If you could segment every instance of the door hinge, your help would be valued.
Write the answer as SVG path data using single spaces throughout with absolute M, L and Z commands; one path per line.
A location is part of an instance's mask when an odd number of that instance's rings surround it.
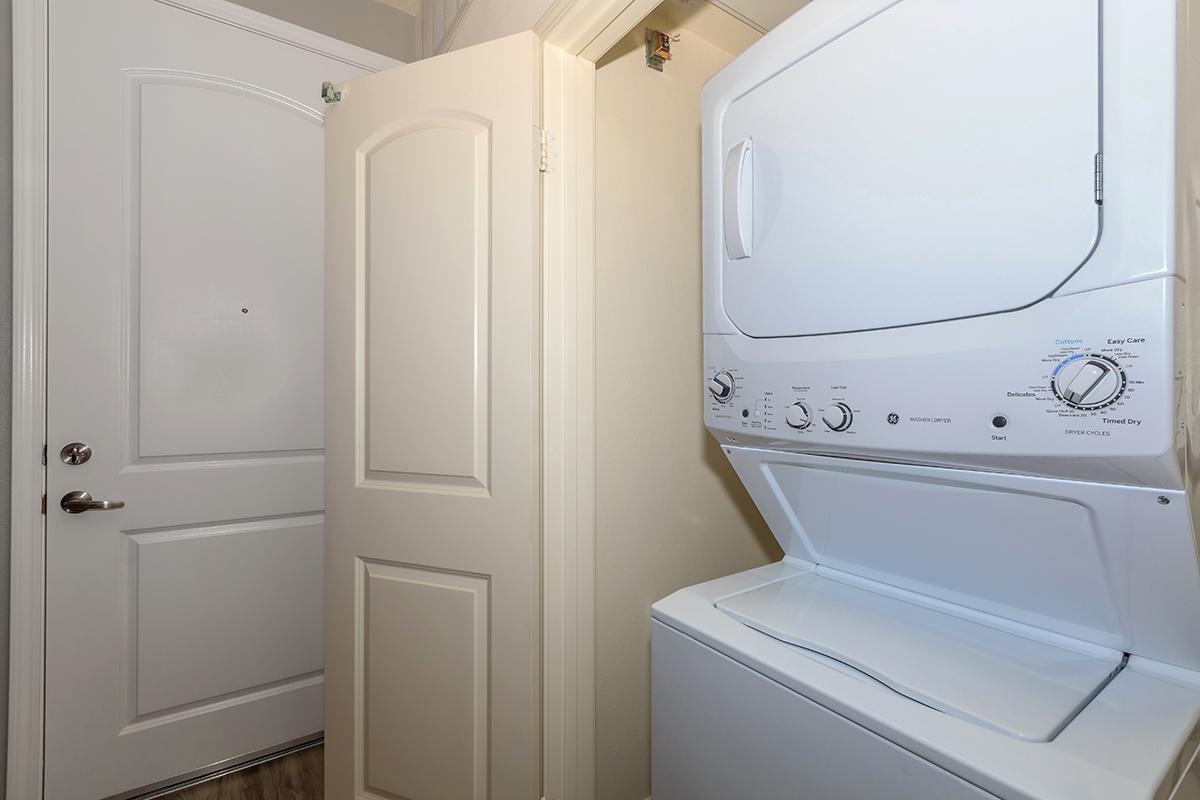
M 44 443 L 41 454 L 41 462 L 42 466 L 47 466 L 48 462 L 47 458 L 48 456 L 48 445 Z
M 46 515 L 47 507 L 47 496 L 43 493 L 41 497 L 41 506 L 40 510 L 42 515 Z
M 1104 184 L 1103 157 L 1102 153 L 1096 153 L 1094 160 L 1094 198 L 1096 205 L 1102 206 L 1104 199 Z
M 545 128 L 539 129 L 539 171 L 546 174 L 549 170 L 549 155 L 548 136 Z
M 343 92 L 335 88 L 333 83 L 329 81 L 322 82 L 321 96 L 326 104 L 330 104 L 340 102 L 343 98 Z

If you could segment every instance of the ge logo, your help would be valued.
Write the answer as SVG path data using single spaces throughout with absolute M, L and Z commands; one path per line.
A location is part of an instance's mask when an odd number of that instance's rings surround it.
M 887 422 L 892 425 L 897 425 L 900 419 L 898 414 L 893 412 L 888 414 L 887 418 Z

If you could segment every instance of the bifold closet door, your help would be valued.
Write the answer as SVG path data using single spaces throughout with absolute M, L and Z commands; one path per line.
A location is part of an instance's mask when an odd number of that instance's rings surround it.
M 326 554 L 327 796 L 333 798 L 420 798 L 526 800 L 537 796 L 539 765 L 539 247 L 540 182 L 538 166 L 539 41 L 523 33 L 339 85 L 343 99 L 329 108 L 326 131 L 327 216 L 326 483 L 328 533 Z

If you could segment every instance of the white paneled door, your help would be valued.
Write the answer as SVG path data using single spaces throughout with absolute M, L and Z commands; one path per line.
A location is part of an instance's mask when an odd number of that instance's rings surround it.
M 352 81 L 327 115 L 326 435 L 328 456 L 326 577 L 327 797 L 383 800 L 531 800 L 539 795 L 539 302 L 538 39 L 524 33 Z
M 304 34 L 305 47 L 262 31 L 265 21 L 213 0 L 50 0 L 49 289 L 45 742 L 45 797 L 60 800 L 109 798 L 319 733 L 322 729 L 323 433 L 323 145 L 321 81 L 354 78 L 368 69 L 314 45 L 323 38 Z M 74 492 L 125 506 L 69 514 L 60 504 Z

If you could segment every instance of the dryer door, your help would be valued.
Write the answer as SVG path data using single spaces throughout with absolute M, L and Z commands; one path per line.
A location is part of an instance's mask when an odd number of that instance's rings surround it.
M 719 131 L 719 163 L 709 150 L 706 189 L 721 198 L 720 236 L 723 294 L 725 313 L 742 332 L 754 337 L 781 337 L 893 327 L 1016 309 L 1047 297 L 1087 260 L 1101 232 L 1094 178 L 1100 139 L 1100 0 L 969 2 L 958 0 L 902 0 L 774 74 L 753 74 L 769 53 L 752 51 L 727 69 L 744 71 L 726 102 L 716 101 L 707 123 Z M 813 3 L 756 47 L 803 51 L 823 8 Z

